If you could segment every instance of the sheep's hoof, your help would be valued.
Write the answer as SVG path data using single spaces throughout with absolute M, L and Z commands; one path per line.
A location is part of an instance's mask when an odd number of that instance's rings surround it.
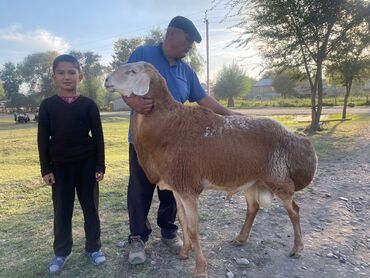
M 201 263 L 197 262 L 196 265 L 194 276 L 198 278 L 201 278 L 208 277 L 207 264 L 205 263 Z
M 295 247 L 290 251 L 289 256 L 289 257 L 293 258 L 297 258 L 301 257 L 301 252 L 302 254 L 303 247 L 301 248 L 295 248 Z
M 188 259 L 188 255 L 187 255 L 180 253 L 178 256 L 178 257 L 180 260 L 184 260 Z
M 208 277 L 208 276 L 207 272 L 198 273 L 196 270 L 194 277 L 195 276 L 197 278 L 204 278 Z
M 245 244 L 246 242 L 246 240 L 241 240 L 237 238 L 233 238 L 235 239 L 231 240 L 231 243 L 236 246 L 241 246 Z

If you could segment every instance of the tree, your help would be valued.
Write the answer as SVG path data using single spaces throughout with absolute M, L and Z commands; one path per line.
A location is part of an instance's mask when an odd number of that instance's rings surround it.
M 17 93 L 13 95 L 10 103 L 10 106 L 13 107 L 20 109 L 21 108 L 33 109 L 37 107 L 37 103 L 36 103 L 35 99 L 30 96 L 26 96 L 26 95 L 19 93 Z
M 150 30 L 148 34 L 144 37 L 144 44 L 148 45 L 152 45 L 161 43 L 164 39 L 165 34 L 165 30 L 160 28 L 155 28 L 157 29 Z
M 113 50 L 114 48 L 113 60 L 111 64 L 111 68 L 115 68 L 122 64 L 127 62 L 130 56 L 135 49 L 143 43 L 143 39 L 139 37 L 135 37 L 137 38 L 125 39 L 120 39 L 114 43 Z
M 216 97 L 221 98 L 227 98 L 228 102 L 227 107 L 234 107 L 234 97 L 241 95 L 245 90 L 245 74 L 243 70 L 235 63 L 234 63 L 229 66 L 223 66 L 223 67 L 217 77 L 216 82 L 213 89 Z
M 346 91 L 344 99 L 344 104 L 342 114 L 342 119 L 346 119 L 348 101 L 354 81 L 365 81 L 368 77 L 367 72 L 370 68 L 370 33 L 365 24 L 353 29 L 351 33 L 336 51 L 332 53 L 327 67 L 327 71 L 334 81 L 338 82 L 346 88 Z
M 192 48 L 189 52 L 185 58 L 185 60 L 192 68 L 195 72 L 199 74 L 202 72 L 204 63 L 205 61 L 197 49 L 196 45 L 194 42 Z
M 0 100 L 6 99 L 5 98 L 5 92 L 2 84 L 0 81 Z
M 289 75 L 285 73 L 281 73 L 274 78 L 273 85 L 274 89 L 284 97 L 284 98 L 290 95 L 292 95 L 294 94 L 295 82 Z
M 329 54 L 339 47 L 353 29 L 360 25 L 365 24 L 369 25 L 370 19 L 370 7 L 365 0 L 334 0 L 330 1 L 314 0 L 232 0 L 228 2 L 230 8 L 237 8 L 237 14 L 241 19 L 237 26 L 244 30 L 239 39 L 234 42 L 241 47 L 246 46 L 252 39 L 259 44 L 260 51 L 273 68 L 297 68 L 305 72 L 311 88 L 311 99 L 312 121 L 308 132 L 315 132 L 318 128 L 322 110 L 323 90 L 323 68 Z
M 57 52 L 53 51 L 48 51 L 48 52 L 29 54 L 20 65 L 20 71 L 24 81 L 27 84 L 30 94 L 37 94 L 39 101 L 43 98 L 51 96 L 57 93 L 57 89 L 54 83 L 52 76 L 52 63 L 58 54 Z
M 9 62 L 5 63 L 3 68 L 0 72 L 0 78 L 4 92 L 6 98 L 11 100 L 13 95 L 17 94 L 19 92 L 19 88 L 22 83 L 22 79 L 20 75 L 19 68 L 15 66 L 12 62 Z

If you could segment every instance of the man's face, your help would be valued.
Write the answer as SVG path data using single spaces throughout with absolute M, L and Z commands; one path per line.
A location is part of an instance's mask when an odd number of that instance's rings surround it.
M 193 44 L 193 40 L 189 37 L 189 35 L 182 30 L 177 28 L 173 28 L 171 35 L 171 40 L 172 50 L 174 58 L 184 58 L 186 55 L 191 49 Z

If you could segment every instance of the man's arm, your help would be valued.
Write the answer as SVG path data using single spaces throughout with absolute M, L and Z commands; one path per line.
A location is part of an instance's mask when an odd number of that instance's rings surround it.
M 242 115 L 241 113 L 235 112 L 223 106 L 219 103 L 212 97 L 208 95 L 198 101 L 196 102 L 200 105 L 206 107 L 210 109 L 214 112 L 220 115 Z
M 122 98 L 128 106 L 137 112 L 141 114 L 146 114 L 150 112 L 152 110 L 153 106 L 153 100 L 151 97 L 145 96 L 136 96 L 135 95 L 128 97 L 122 96 Z

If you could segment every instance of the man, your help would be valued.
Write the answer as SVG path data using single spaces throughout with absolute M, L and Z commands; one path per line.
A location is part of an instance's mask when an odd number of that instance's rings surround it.
M 214 99 L 207 94 L 201 86 L 197 76 L 190 66 L 181 60 L 190 50 L 194 42 L 200 43 L 201 39 L 199 32 L 190 20 L 181 16 L 176 16 L 170 22 L 163 43 L 156 45 L 138 47 L 133 53 L 127 63 L 143 61 L 153 64 L 165 79 L 171 93 L 176 100 L 182 103 L 186 101 L 196 102 L 200 105 L 208 108 L 221 115 L 227 115 L 238 114 L 222 106 Z M 145 250 L 145 244 L 152 230 L 147 218 L 151 204 L 155 186 L 149 182 L 138 162 L 136 153 L 131 140 L 131 135 L 129 132 L 129 150 L 130 172 L 127 200 L 129 214 L 130 230 L 129 244 L 130 242 L 129 261 L 132 264 L 137 264 L 144 263 L 146 259 Z M 157 218 L 157 224 L 161 229 L 162 241 L 169 247 L 171 252 L 177 254 L 181 251 L 182 241 L 177 234 L 178 227 L 174 224 L 177 212 L 175 199 L 171 191 L 157 189 L 160 202 Z M 139 113 L 145 114 L 150 112 L 153 106 L 153 100 L 149 97 L 131 96 L 133 97 L 123 97 L 124 101 L 134 110 Z

